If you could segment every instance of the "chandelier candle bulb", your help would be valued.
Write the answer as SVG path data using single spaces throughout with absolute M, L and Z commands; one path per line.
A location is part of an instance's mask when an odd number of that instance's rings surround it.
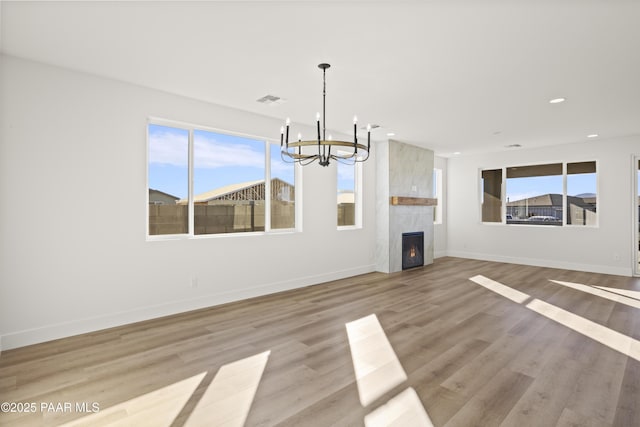
M 289 130 L 290 120 L 288 117 L 286 120 L 286 135 L 285 139 L 286 143 L 286 147 L 288 150 L 289 143 L 288 145 L 289 134 Z

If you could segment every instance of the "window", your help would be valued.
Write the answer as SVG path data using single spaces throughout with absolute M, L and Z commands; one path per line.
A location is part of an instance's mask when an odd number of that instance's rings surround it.
M 481 201 L 482 211 L 482 222 L 501 222 L 502 196 L 502 169 L 496 169 L 494 170 L 483 170 L 481 175 L 482 195 Z
M 567 163 L 567 209 L 566 224 L 582 226 L 589 225 L 597 225 L 597 217 L 596 213 L 597 201 L 596 168 L 596 162 Z
M 561 163 L 507 168 L 506 177 L 506 191 L 507 197 L 506 216 L 506 223 L 512 224 L 562 225 L 563 201 L 563 176 Z
M 344 164 L 337 161 L 337 226 L 356 226 L 356 164 Z
M 442 200 L 443 202 L 442 193 L 443 189 L 442 180 L 442 169 L 433 169 L 433 198 L 437 199 L 437 204 L 434 208 L 434 224 L 442 224 Z
M 189 153 L 189 131 L 185 129 L 149 124 L 148 132 L 148 235 L 161 235 L 184 234 L 188 232 L 188 205 L 176 203 L 188 197 L 189 183 L 188 167 Z
M 597 174 L 595 161 L 559 163 L 501 168 L 481 171 L 481 188 L 482 222 L 503 222 L 500 214 L 504 202 L 504 221 L 508 224 L 520 225 L 583 226 L 597 226 Z M 504 200 L 501 192 L 504 175 L 506 199 Z
M 194 129 L 193 158 L 193 171 L 194 235 L 261 231 L 265 231 L 265 142 L 258 140 Z
M 148 235 L 203 235 L 268 231 L 272 229 L 295 229 L 295 215 L 294 166 L 280 160 L 277 146 L 263 140 L 193 128 L 182 128 L 151 123 L 149 127 L 149 218 Z M 189 152 L 193 157 L 189 163 Z

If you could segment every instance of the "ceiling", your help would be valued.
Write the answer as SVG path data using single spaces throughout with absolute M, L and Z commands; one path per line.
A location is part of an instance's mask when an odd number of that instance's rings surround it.
M 394 139 L 432 149 L 442 156 L 513 149 L 504 147 L 513 144 L 531 147 L 586 141 L 589 133 L 604 138 L 640 134 L 640 2 L 616 0 L 558 0 L 308 1 L 247 1 L 35 2 L 2 0 L 0 49 L 6 54 L 61 66 L 281 119 L 312 125 L 322 106 L 322 74 L 316 65 L 324 61 L 332 64 L 327 73 L 327 129 L 350 134 L 353 114 L 357 114 L 361 124 L 372 123 L 382 126 L 373 132 L 373 139 L 384 140 L 391 131 Z M 267 94 L 283 98 L 286 102 L 269 106 L 256 101 Z M 565 103 L 549 104 L 550 98 L 565 97 Z

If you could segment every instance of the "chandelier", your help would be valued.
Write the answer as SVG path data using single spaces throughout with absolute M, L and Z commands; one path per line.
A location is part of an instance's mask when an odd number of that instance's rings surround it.
M 331 65 L 327 63 L 322 63 L 317 66 L 323 70 L 323 100 L 322 133 L 320 126 L 320 113 L 316 113 L 317 140 L 303 140 L 299 132 L 297 141 L 289 142 L 290 119 L 286 118 L 286 124 L 281 129 L 280 143 L 281 147 L 281 156 L 283 160 L 291 163 L 296 162 L 302 165 L 307 165 L 317 160 L 321 166 L 328 166 L 332 159 L 342 163 L 351 164 L 368 160 L 370 148 L 370 137 L 371 125 L 367 125 L 367 146 L 358 143 L 357 132 L 357 117 L 353 117 L 353 142 L 333 140 L 331 136 L 326 137 L 326 70 Z

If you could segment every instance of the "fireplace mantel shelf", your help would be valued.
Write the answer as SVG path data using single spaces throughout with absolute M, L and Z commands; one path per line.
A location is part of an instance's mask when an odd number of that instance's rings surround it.
M 390 196 L 390 204 L 395 206 L 399 205 L 412 206 L 437 206 L 437 199 L 435 198 L 410 197 L 399 196 Z

